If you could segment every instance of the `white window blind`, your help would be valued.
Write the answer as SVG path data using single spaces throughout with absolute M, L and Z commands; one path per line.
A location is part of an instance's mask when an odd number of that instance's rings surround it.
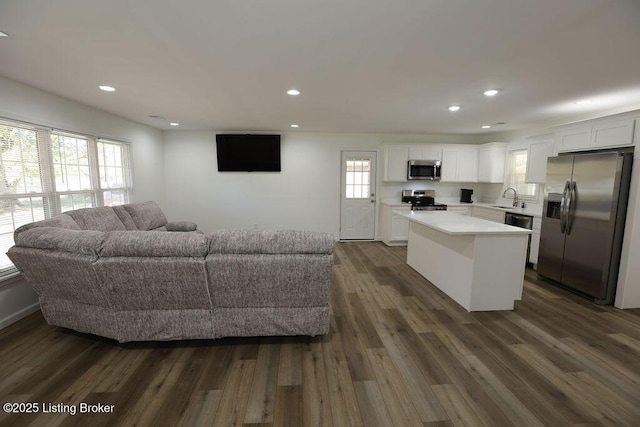
M 509 151 L 509 178 L 507 188 L 510 187 L 514 188 L 517 192 L 519 199 L 532 200 L 537 200 L 538 196 L 538 184 L 530 183 L 526 183 L 526 176 L 528 156 L 528 150 L 523 150 Z
M 17 271 L 6 255 L 7 250 L 14 245 L 13 233 L 16 228 L 28 223 L 52 217 L 62 212 L 85 207 L 116 205 L 128 203 L 132 190 L 128 144 L 115 141 L 103 141 L 91 136 L 73 134 L 20 123 L 1 120 L 0 125 L 0 280 L 15 275 Z
M 131 191 L 131 182 L 129 162 L 129 145 L 112 141 L 100 140 L 97 145 L 99 169 L 99 181 L 104 205 L 112 206 L 128 203 Z

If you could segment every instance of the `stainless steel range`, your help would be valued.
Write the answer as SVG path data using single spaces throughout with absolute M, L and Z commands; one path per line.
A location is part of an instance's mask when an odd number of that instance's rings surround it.
M 402 190 L 402 203 L 411 203 L 411 210 L 447 210 L 447 205 L 445 204 L 435 202 L 435 190 Z

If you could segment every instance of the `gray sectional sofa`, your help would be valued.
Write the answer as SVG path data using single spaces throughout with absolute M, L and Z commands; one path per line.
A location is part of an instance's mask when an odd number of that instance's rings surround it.
M 15 245 L 7 252 L 10 258 L 38 293 L 43 314 L 49 324 L 116 339 L 121 342 L 152 340 L 209 339 L 232 336 L 296 335 L 319 335 L 327 333 L 329 328 L 329 295 L 332 279 L 334 237 L 328 233 L 288 230 L 274 231 L 222 230 L 207 234 L 198 231 L 195 224 L 188 222 L 167 222 L 162 210 L 152 201 L 119 206 L 81 209 L 64 213 L 53 218 L 28 224 L 15 230 Z

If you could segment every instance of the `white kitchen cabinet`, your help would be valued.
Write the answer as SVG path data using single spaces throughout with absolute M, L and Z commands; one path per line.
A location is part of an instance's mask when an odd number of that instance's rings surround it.
M 441 177 L 441 181 L 446 182 L 477 182 L 478 176 L 478 148 L 466 146 L 446 146 L 442 151 Z
M 407 244 L 409 231 L 409 220 L 405 217 L 392 213 L 394 211 L 410 212 L 410 206 L 395 206 L 384 204 L 381 205 L 380 220 L 380 238 L 387 246 L 404 246 Z
M 382 165 L 383 171 L 382 180 L 388 182 L 407 182 L 407 168 L 408 160 L 442 160 L 442 148 L 433 144 L 384 144 L 382 152 Z
M 554 139 L 543 139 L 545 140 L 533 141 L 530 144 L 528 154 L 528 160 L 526 178 L 526 182 L 531 183 L 544 183 L 546 178 L 547 159 L 554 155 Z
M 582 126 L 569 129 L 561 130 L 556 133 L 556 143 L 559 151 L 576 151 L 589 149 L 591 145 L 591 126 Z
M 587 123 L 581 126 L 560 130 L 556 132 L 556 148 L 558 152 L 575 151 L 628 146 L 634 144 L 634 135 L 635 119 L 609 119 Z
M 409 160 L 442 160 L 442 149 L 438 147 L 434 147 L 424 144 L 420 145 L 409 147 Z
M 538 262 L 538 258 L 540 242 L 541 224 L 541 218 L 535 217 L 533 219 L 533 224 L 532 229 L 533 233 L 531 236 L 530 249 L 529 258 L 529 262 L 536 266 Z
M 471 207 L 470 208 L 472 216 L 484 219 L 491 221 L 500 223 L 504 223 L 505 219 L 505 212 L 501 210 L 476 205 Z
M 480 146 L 478 153 L 478 165 L 477 182 L 496 183 L 500 183 L 504 182 L 504 172 L 507 143 L 488 143 Z
M 631 119 L 626 119 L 624 120 L 619 120 L 609 121 L 593 125 L 591 135 L 591 148 L 604 148 L 621 146 L 625 146 L 633 144 L 633 137 L 635 120 Z
M 409 146 L 393 145 L 385 145 L 383 148 L 383 181 L 394 182 L 407 182 L 407 165 L 409 158 Z

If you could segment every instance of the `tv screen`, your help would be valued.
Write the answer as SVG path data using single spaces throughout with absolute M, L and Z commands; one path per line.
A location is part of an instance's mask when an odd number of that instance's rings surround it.
M 216 139 L 218 172 L 281 172 L 280 144 L 280 135 L 261 135 L 239 134 L 217 134 Z

